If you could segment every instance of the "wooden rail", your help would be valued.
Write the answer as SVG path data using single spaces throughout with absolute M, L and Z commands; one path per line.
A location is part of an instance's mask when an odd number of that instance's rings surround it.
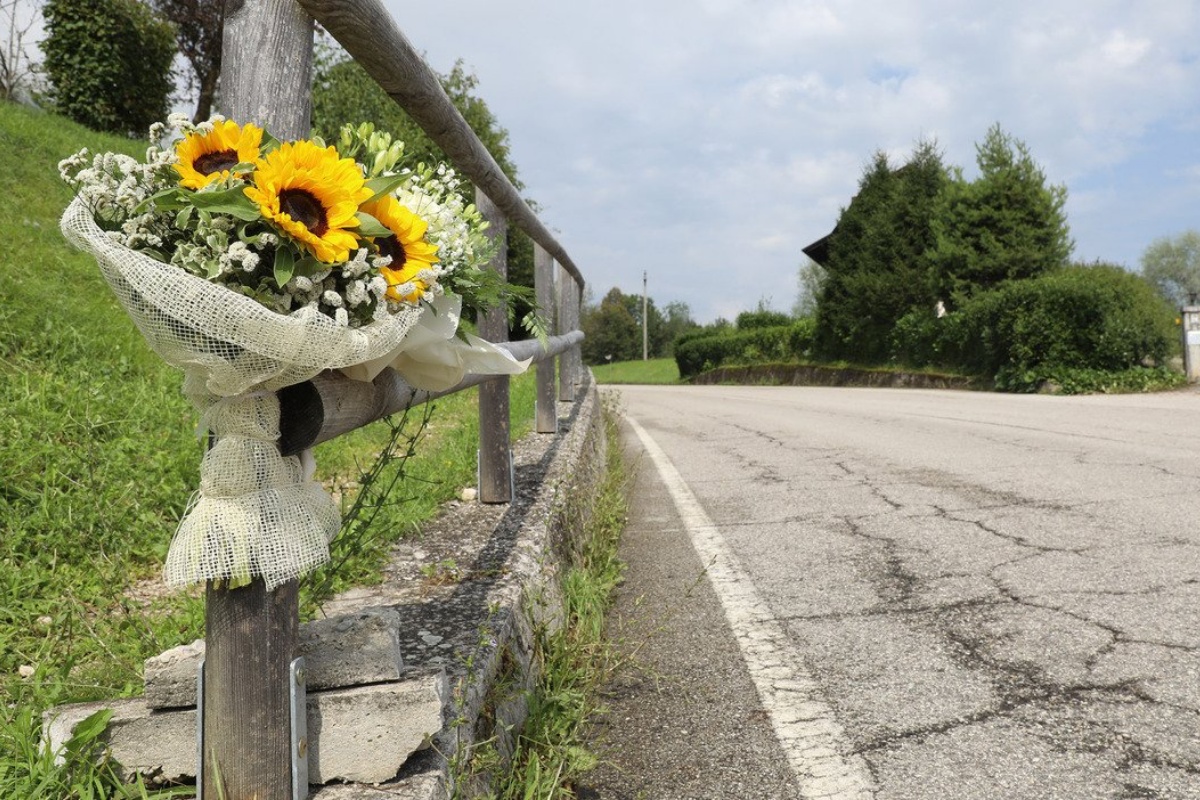
M 454 168 L 477 187 L 477 204 L 500 236 L 505 226 L 516 226 L 533 238 L 542 267 L 535 287 L 542 313 L 556 322 L 556 335 L 545 343 L 534 340 L 499 344 L 518 358 L 539 361 L 539 387 L 549 378 L 551 391 L 539 394 L 539 420 L 555 416 L 553 391 L 554 357 L 559 356 L 559 398 L 570 399 L 581 377 L 579 311 L 584 283 L 580 270 L 523 199 L 447 97 L 436 74 L 425 63 L 378 0 L 228 0 L 225 17 L 221 103 L 222 114 L 241 122 L 255 122 L 284 140 L 307 137 L 310 126 L 313 20 L 317 20 L 412 118 L 446 154 Z M 306 796 L 306 786 L 293 787 L 290 772 L 295 743 L 289 737 L 288 667 L 296 652 L 297 594 L 295 581 L 268 593 L 260 579 L 236 589 L 210 584 L 206 592 L 206 655 L 204 705 L 199 711 L 204 731 L 199 788 L 204 799 L 294 800 Z M 447 392 L 414 391 L 393 370 L 386 370 L 373 383 L 355 382 L 330 372 L 281 392 L 281 452 L 292 454 L 419 403 L 487 381 L 493 376 L 472 375 Z M 484 502 L 506 502 L 512 498 L 506 379 L 495 381 L 480 397 L 481 443 L 480 486 Z M 482 334 L 499 343 L 504 312 L 482 321 Z M 559 266 L 556 312 L 553 263 Z
M 408 408 L 482 384 L 500 381 L 495 376 L 470 374 L 454 387 L 441 391 L 416 390 L 394 371 L 384 370 L 373 382 L 350 381 L 336 372 L 324 372 L 308 381 L 280 390 L 281 416 L 280 450 L 285 455 L 292 455 L 338 437 L 388 415 L 402 412 Z M 575 331 L 566 335 L 552 337 L 544 344 L 535 339 L 499 344 L 518 360 L 532 359 L 541 363 L 552 363 L 554 357 L 577 348 L 583 337 L 583 332 Z
M 567 253 L 529 207 L 448 98 L 438 78 L 405 36 L 380 0 L 296 0 L 414 120 L 445 153 L 455 168 L 469 179 L 497 205 L 511 224 L 521 228 L 573 277 L 581 290 L 586 282 Z

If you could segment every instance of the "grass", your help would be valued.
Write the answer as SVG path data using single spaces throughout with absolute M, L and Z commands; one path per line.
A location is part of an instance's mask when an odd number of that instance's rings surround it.
M 681 382 L 678 367 L 674 358 L 661 358 L 642 361 L 633 361 L 617 362 L 592 367 L 597 382 L 601 384 L 676 384 Z
M 608 443 L 606 469 L 582 533 L 584 545 L 578 561 L 570 565 L 562 579 L 566 623 L 551 631 L 542 626 L 535 631 L 536 683 L 527 694 L 529 713 L 515 746 L 510 767 L 498 776 L 490 800 L 569 800 L 576 797 L 573 786 L 581 776 L 596 766 L 597 760 L 587 747 L 586 728 L 598 711 L 598 690 L 614 669 L 613 652 L 604 635 L 605 618 L 624 568 L 616 553 L 627 515 L 626 472 L 617 428 L 618 412 L 610 405 L 602 411 Z M 476 768 L 488 770 L 496 764 L 497 754 L 485 746 L 477 750 L 473 763 Z
M 0 253 L 0 566 L 0 797 L 44 799 L 144 796 L 139 787 L 117 790 L 102 769 L 82 772 L 48 763 L 38 746 L 42 710 L 61 703 L 139 695 L 143 659 L 203 634 L 203 604 L 196 592 L 165 594 L 156 581 L 174 530 L 197 481 L 202 446 L 195 436 L 196 414 L 180 393 L 180 375 L 154 356 L 116 302 L 93 261 L 65 243 L 56 223 L 71 194 L 58 178 L 57 161 L 84 147 L 141 155 L 143 144 L 94 133 L 62 118 L 0 102 L 0 173 L 7 177 L 0 196 L 0 234 L 8 244 Z M 332 591 L 377 577 L 390 542 L 416 529 L 464 486 L 474 485 L 478 422 L 472 391 L 439 400 L 427 422 L 411 416 L 394 445 L 411 458 L 391 461 L 374 479 L 377 489 L 395 483 L 388 502 L 368 526 L 337 544 L 347 563 L 325 588 Z M 376 453 L 388 445 L 394 430 L 378 423 L 317 449 L 318 475 L 351 502 Z M 513 381 L 513 436 L 528 430 L 533 412 L 534 379 L 523 377 Z M 314 613 L 319 593 L 310 589 L 304 594 L 307 613 Z

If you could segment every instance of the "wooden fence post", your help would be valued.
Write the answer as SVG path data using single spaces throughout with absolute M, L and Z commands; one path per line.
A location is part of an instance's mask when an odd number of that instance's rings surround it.
M 558 319 L 556 332 L 560 334 L 579 328 L 580 318 L 579 286 L 572 276 L 560 265 L 558 271 Z M 559 400 L 566 402 L 574 401 L 576 387 L 579 380 L 579 355 L 580 351 L 577 347 L 564 352 L 559 358 Z
M 536 378 L 536 430 L 540 433 L 557 433 L 557 413 L 555 393 L 555 359 L 546 359 L 537 363 Z M 554 260 L 542 246 L 535 242 L 534 247 L 535 291 L 537 303 L 541 312 L 552 323 L 556 316 L 554 306 Z
M 203 740 L 201 789 L 205 800 L 293 800 L 290 674 L 298 632 L 298 588 L 295 580 L 268 592 L 261 578 L 255 578 L 249 586 L 230 590 L 209 584 L 206 591 L 206 649 L 202 716 Z M 313 21 L 294 0 L 229 0 L 226 10 L 222 56 L 222 114 L 240 123 L 255 122 L 283 141 L 309 135 Z
M 510 441 L 510 380 L 508 376 L 501 376 L 480 384 L 478 392 L 479 414 L 479 500 L 485 503 L 510 503 L 513 499 L 512 463 Z M 507 241 L 507 220 L 486 194 L 477 188 L 475 194 L 475 204 L 484 218 L 489 223 L 488 236 L 499 245 L 489 266 L 503 277 L 507 277 L 506 245 Z M 479 323 L 480 337 L 492 342 L 508 342 L 508 321 L 506 308 L 502 306 L 485 313 Z

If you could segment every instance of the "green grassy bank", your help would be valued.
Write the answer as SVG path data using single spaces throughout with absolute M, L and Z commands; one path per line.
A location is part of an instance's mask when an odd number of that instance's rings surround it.
M 0 797 L 30 800 L 117 796 L 103 778 L 56 768 L 37 753 L 41 710 L 59 703 L 135 695 L 140 692 L 143 659 L 202 634 L 203 608 L 197 592 L 167 593 L 157 580 L 173 531 L 197 482 L 202 446 L 195 436 L 196 414 L 180 393 L 180 375 L 154 356 L 116 302 L 93 261 L 69 246 L 58 231 L 58 218 L 72 195 L 58 177 L 57 162 L 83 147 L 141 155 L 144 144 L 94 133 L 61 118 L 0 102 L 0 233 L 7 245 L 0 252 L 0 586 Z M 386 504 L 350 547 L 335 540 L 335 550 L 346 562 L 326 591 L 375 577 L 391 541 L 412 532 L 465 486 L 474 485 L 478 426 L 474 391 L 439 400 L 427 420 L 415 409 L 392 444 L 402 457 L 371 477 L 372 458 L 393 439 L 388 425 L 381 422 L 317 449 L 318 475 L 348 506 L 367 480 L 376 492 L 390 487 Z M 513 435 L 528 432 L 533 413 L 533 379 L 523 376 L 513 382 Z M 303 592 L 308 613 L 315 607 L 313 581 Z

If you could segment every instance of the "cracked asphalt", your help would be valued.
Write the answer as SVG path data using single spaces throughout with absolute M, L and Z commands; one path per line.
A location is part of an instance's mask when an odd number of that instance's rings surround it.
M 702 387 L 620 387 L 623 409 L 668 456 L 785 636 L 797 680 L 815 684 L 812 701 L 833 711 L 841 756 L 864 765 L 877 800 L 1107 800 L 1200 798 L 1200 460 L 1200 394 L 1055 397 L 916 390 L 706 386 Z M 755 714 L 753 670 L 729 655 L 740 632 L 728 631 L 706 588 L 693 587 L 704 566 L 679 535 L 680 522 L 642 463 L 630 525 L 635 545 L 617 625 L 642 632 L 624 646 L 649 659 L 654 679 L 620 677 L 602 739 L 615 743 L 590 797 L 811 797 L 803 775 L 787 774 L 793 741 L 773 736 L 767 712 Z M 701 777 L 685 789 L 678 775 L 725 775 L 743 756 L 745 780 L 766 769 L 767 779 L 729 795 Z M 676 777 L 664 785 L 646 774 L 657 770 Z M 672 663 L 684 672 L 673 684 Z

